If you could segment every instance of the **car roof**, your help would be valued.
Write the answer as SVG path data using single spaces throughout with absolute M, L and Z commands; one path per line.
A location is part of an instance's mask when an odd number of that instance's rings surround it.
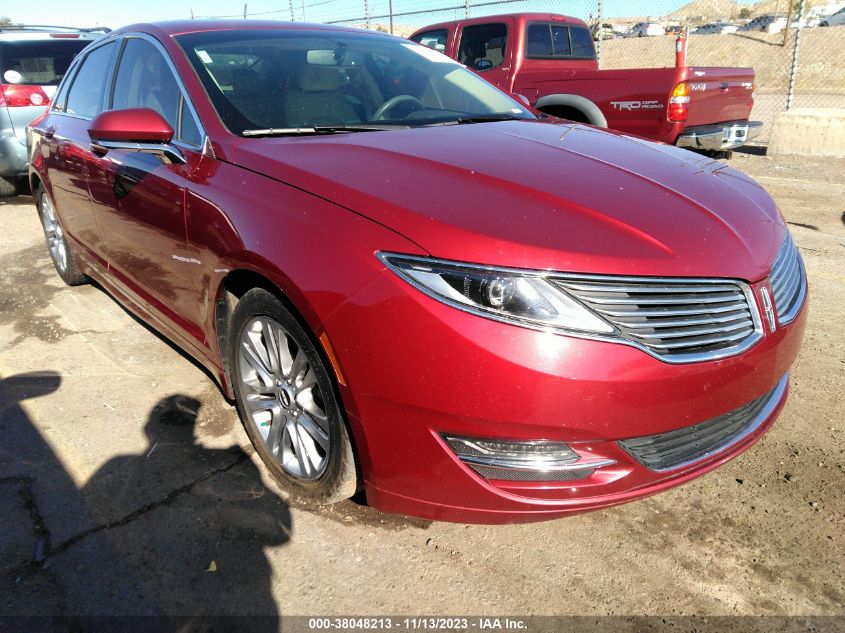
M 9 25 L 0 27 L 0 41 L 41 41 L 55 39 L 59 40 L 66 39 L 80 39 L 88 41 L 96 39 L 109 32 L 109 28 L 103 27 L 81 28 L 49 25 Z
M 343 32 L 365 33 L 377 36 L 394 37 L 387 34 L 353 27 L 315 23 L 299 22 L 290 22 L 267 20 L 216 20 L 190 19 L 188 20 L 178 20 L 131 24 L 116 30 L 110 33 L 114 35 L 131 32 L 145 32 L 170 37 L 192 33 L 234 30 L 305 30 Z

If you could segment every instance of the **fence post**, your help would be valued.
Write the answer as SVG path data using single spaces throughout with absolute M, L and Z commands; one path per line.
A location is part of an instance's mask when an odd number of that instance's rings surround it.
M 602 0 L 597 0 L 597 13 L 598 25 L 597 29 L 598 34 L 597 61 L 598 67 L 601 68 L 603 43 L 603 4 Z
M 795 86 L 798 70 L 801 34 L 800 22 L 804 14 L 805 0 L 799 0 L 798 17 L 799 25 L 796 31 L 789 82 L 787 99 L 786 110 L 790 110 L 793 105 L 795 93 Z M 787 24 L 787 30 L 791 26 Z

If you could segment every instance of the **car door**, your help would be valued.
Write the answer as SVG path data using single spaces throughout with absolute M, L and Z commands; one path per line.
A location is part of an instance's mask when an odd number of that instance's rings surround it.
M 45 159 L 45 168 L 51 193 L 58 211 L 62 218 L 66 233 L 84 248 L 82 255 L 99 259 L 103 264 L 101 232 L 91 205 L 87 183 L 91 155 L 88 131 L 92 118 L 102 110 L 113 70 L 118 46 L 113 40 L 92 49 L 83 57 L 67 90 L 63 87 L 51 113 L 39 126 L 39 132 L 45 139 L 48 150 Z
M 197 116 L 189 103 L 169 57 L 159 43 L 147 36 L 128 36 L 124 40 L 114 79 L 109 109 L 150 108 L 159 113 L 174 130 L 173 148 L 184 157 L 184 161 L 172 162 L 158 154 L 114 149 L 93 157 L 96 165 L 89 170 L 89 188 L 92 202 L 104 239 L 104 252 L 112 281 L 155 319 L 178 334 L 188 334 L 188 342 L 204 344 L 202 329 L 198 326 L 195 288 L 198 282 L 197 261 L 188 247 L 185 218 L 185 194 L 189 177 L 201 160 L 203 136 Z

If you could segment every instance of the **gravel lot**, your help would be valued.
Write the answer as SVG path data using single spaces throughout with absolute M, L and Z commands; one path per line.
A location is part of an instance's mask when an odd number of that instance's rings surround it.
M 845 615 L 845 420 L 842 391 L 845 363 L 845 161 L 779 160 L 737 152 L 731 164 L 759 179 L 781 205 L 806 260 L 811 286 L 811 313 L 806 342 L 793 373 L 791 397 L 777 425 L 759 444 L 726 466 L 679 489 L 620 507 L 546 523 L 498 527 L 434 523 L 384 514 L 350 501 L 328 508 L 312 508 L 278 490 L 255 458 L 235 414 L 205 373 L 132 317 L 97 287 L 65 288 L 51 268 L 31 199 L 22 197 L 0 202 L 0 536 L 0 614 L 374 614 L 789 615 Z

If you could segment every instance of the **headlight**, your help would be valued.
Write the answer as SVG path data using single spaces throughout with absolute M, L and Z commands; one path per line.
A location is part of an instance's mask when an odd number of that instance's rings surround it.
M 542 271 L 501 269 L 379 252 L 379 257 L 391 270 L 426 294 L 449 305 L 489 318 L 519 325 L 586 333 L 614 334 L 615 330 L 610 324 L 573 298 L 547 281 Z

